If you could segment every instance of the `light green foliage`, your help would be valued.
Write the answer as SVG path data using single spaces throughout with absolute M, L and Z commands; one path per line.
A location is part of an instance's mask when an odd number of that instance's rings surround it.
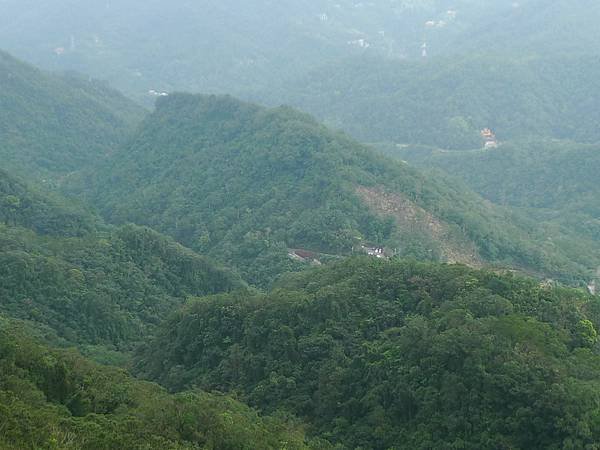
M 597 178 L 600 173 L 600 152 L 597 144 L 580 144 L 569 141 L 541 140 L 529 139 L 506 142 L 496 149 L 487 150 L 442 152 L 438 150 L 419 147 L 400 148 L 392 147 L 381 147 L 386 154 L 409 161 L 420 168 L 438 168 L 463 180 L 469 187 L 495 203 L 517 208 L 538 222 L 538 228 L 546 235 L 546 240 L 565 254 L 580 261 L 591 269 L 587 279 L 593 277 L 600 262 L 600 185 Z
M 67 204 L 65 200 L 57 197 L 51 197 L 33 189 L 24 182 L 12 176 L 0 168 L 0 222 L 8 226 L 17 226 L 34 230 L 38 233 L 63 236 L 79 236 L 91 232 L 98 224 L 96 219 L 91 215 L 77 208 Z

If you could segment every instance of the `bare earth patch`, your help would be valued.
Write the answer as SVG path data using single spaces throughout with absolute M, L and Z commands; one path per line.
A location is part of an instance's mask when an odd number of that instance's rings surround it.
M 386 216 L 392 216 L 400 229 L 409 230 L 417 229 L 425 232 L 434 240 L 439 243 L 444 257 L 448 263 L 459 263 L 475 267 L 481 267 L 482 263 L 478 255 L 474 244 L 466 242 L 457 242 L 457 239 L 452 237 L 448 225 L 401 194 L 388 192 L 380 188 L 357 186 L 356 192 L 370 210 L 379 215 Z

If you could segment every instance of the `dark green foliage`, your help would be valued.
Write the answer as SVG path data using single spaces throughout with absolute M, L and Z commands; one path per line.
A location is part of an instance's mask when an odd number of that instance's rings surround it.
M 46 74 L 15 59 L 0 51 L 0 155 L 2 168 L 26 175 L 38 183 L 57 182 L 59 177 L 97 162 L 124 140 L 143 115 L 143 110 L 116 92 L 98 82 L 72 76 L 62 77 Z
M 215 266 L 202 257 L 151 230 L 130 225 L 104 234 L 94 234 L 81 238 L 63 238 L 41 237 L 32 232 L 0 226 L 0 311 L 10 316 L 43 324 L 71 343 L 112 345 L 121 350 L 126 350 L 149 334 L 163 317 L 180 304 L 186 296 L 221 292 L 244 286 L 236 276 Z
M 137 359 L 138 372 L 175 390 L 190 386 L 241 393 L 243 399 L 267 412 L 283 409 L 294 413 L 311 423 L 311 432 L 351 448 L 372 449 L 509 449 L 598 448 L 599 435 L 600 365 L 596 331 L 600 325 L 600 302 L 576 290 L 540 287 L 536 281 L 463 267 L 354 259 L 329 267 L 287 277 L 268 295 L 233 294 L 210 297 L 192 302 L 166 322 L 157 338 L 141 351 Z
M 0 313 L 33 322 L 50 330 L 70 344 L 112 346 L 119 350 L 131 349 L 134 343 L 148 335 L 162 318 L 191 295 L 202 295 L 227 291 L 245 286 L 239 276 L 214 264 L 205 258 L 150 229 L 131 225 L 115 228 L 104 225 L 94 217 L 66 204 L 59 196 L 49 197 L 0 171 Z M 90 355 L 104 349 L 89 347 Z
M 145 123 L 142 131 L 131 145 L 119 152 L 99 173 L 94 200 L 112 221 L 130 221 L 146 224 L 168 233 L 188 246 L 242 268 L 249 281 L 260 284 L 270 281 L 274 274 L 299 267 L 287 258 L 287 247 L 303 247 L 332 253 L 350 253 L 357 234 L 374 241 L 389 238 L 390 228 L 366 209 L 352 192 L 352 182 L 373 180 L 373 175 L 351 164 L 363 166 L 370 164 L 366 151 L 355 143 L 328 133 L 313 120 L 289 109 L 267 110 L 229 98 L 174 95 L 159 103 L 158 109 Z
M 259 417 L 257 413 L 233 399 L 220 395 L 211 395 L 198 391 L 169 395 L 157 385 L 136 380 L 122 370 L 94 365 L 73 352 L 57 351 L 40 345 L 24 335 L 23 330 L 0 317 L 0 448 L 26 450 L 105 450 L 196 449 L 219 450 L 290 449 L 327 448 L 318 444 L 308 446 L 300 429 L 295 425 L 271 417 Z

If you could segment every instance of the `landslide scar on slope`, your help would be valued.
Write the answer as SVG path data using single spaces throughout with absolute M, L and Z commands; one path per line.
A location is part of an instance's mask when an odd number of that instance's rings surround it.
M 380 188 L 359 186 L 356 189 L 356 193 L 371 211 L 382 216 L 392 216 L 400 229 L 418 229 L 425 232 L 434 240 L 439 243 L 444 257 L 448 263 L 458 263 L 480 268 L 482 264 L 474 244 L 469 242 L 460 242 L 451 236 L 448 225 L 401 194 L 387 192 Z

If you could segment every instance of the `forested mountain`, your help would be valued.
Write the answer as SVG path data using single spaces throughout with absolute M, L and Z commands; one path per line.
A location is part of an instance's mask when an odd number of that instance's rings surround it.
M 159 0 L 149 0 L 141 4 L 135 0 L 93 1 L 54 0 L 28 7 L 21 1 L 5 0 L 2 5 L 5 13 L 0 18 L 0 39 L 9 50 L 35 64 L 57 70 L 76 70 L 100 77 L 138 98 L 148 97 L 148 90 L 165 91 L 178 90 L 246 94 L 272 85 L 275 80 L 289 77 L 307 66 L 317 66 L 324 60 L 364 52 L 367 45 L 377 47 L 379 53 L 387 51 L 392 39 L 378 34 L 381 29 L 380 20 L 387 17 L 385 8 L 366 4 L 357 6 L 351 0 L 342 0 L 334 4 L 328 0 L 308 1 L 285 0 L 277 2 L 256 0 L 251 3 L 241 0 L 204 0 L 192 2 L 177 0 L 167 5 Z M 386 0 L 382 4 L 392 8 L 394 1 Z M 389 29 L 403 29 L 391 21 Z
M 158 0 L 147 0 L 143 5 L 135 1 L 51 0 L 41 4 L 32 0 L 3 0 L 0 21 L 0 38 L 5 48 L 35 64 L 55 70 L 77 70 L 107 80 L 137 98 L 142 98 L 150 90 L 184 90 L 198 92 L 224 92 L 243 96 L 266 88 L 336 59 L 363 53 L 384 58 L 420 58 L 422 44 L 427 42 L 429 55 L 433 58 L 477 52 L 516 55 L 534 54 L 583 54 L 590 52 L 600 44 L 596 31 L 600 7 L 590 0 L 521 0 L 517 2 L 506 0 L 379 0 L 375 2 L 357 2 L 353 0 L 282 0 L 278 1 L 208 0 L 195 1 L 175 0 L 167 5 Z
M 24 63 L 0 50 L 0 449 L 47 450 L 179 449 L 232 450 L 399 450 L 600 449 L 600 260 L 600 32 L 600 3 L 589 0 L 171 0 L 0 0 L 0 43 Z
M 95 219 L 32 190 L 23 183 L 0 171 L 0 308 L 0 312 L 12 317 L 29 321 L 70 345 L 78 345 L 91 351 L 97 346 L 98 357 L 102 358 L 103 349 L 127 351 L 150 333 L 163 317 L 179 306 L 187 296 L 223 292 L 244 286 L 239 277 L 150 229 L 129 225 L 117 229 L 98 224 Z
M 0 316 L 0 449 L 79 450 L 218 449 L 236 449 L 295 450 L 327 447 L 318 443 L 307 444 L 301 429 L 295 425 L 276 418 L 258 416 L 253 410 L 230 398 L 197 391 L 171 395 L 155 384 L 138 381 L 119 369 L 95 365 L 73 352 L 51 349 L 33 340 L 22 327 Z
M 176 391 L 190 386 L 235 393 L 264 412 L 282 410 L 296 413 L 310 424 L 310 433 L 343 444 L 342 448 L 389 449 L 593 448 L 600 439 L 600 428 L 597 421 L 600 387 L 597 329 L 600 325 L 600 301 L 579 290 L 545 287 L 532 280 L 464 267 L 358 258 L 291 276 L 279 282 L 271 293 L 222 295 L 194 300 L 164 324 L 157 338 L 142 349 L 137 359 L 137 372 Z
M 389 147 L 381 149 L 388 155 L 406 160 L 419 167 L 437 167 L 461 178 L 474 189 L 494 202 L 519 207 L 569 210 L 573 212 L 580 210 L 598 213 L 598 202 L 600 202 L 600 186 L 597 182 L 600 174 L 600 144 L 582 144 L 569 141 L 531 139 L 510 141 L 494 149 L 450 152 L 433 149 L 402 147 Z
M 307 111 L 363 140 L 430 144 L 445 148 L 477 148 L 481 143 L 477 132 L 484 127 L 496 128 L 500 139 L 537 135 L 595 142 L 600 139 L 593 124 L 598 120 L 597 93 L 600 6 L 589 0 L 522 0 L 517 2 L 506 0 L 381 0 L 374 2 L 315 0 L 252 1 L 234 0 L 175 1 L 166 6 L 159 0 L 147 1 L 142 5 L 135 1 L 51 0 L 41 5 L 31 0 L 4 0 L 0 20 L 0 38 L 6 48 L 31 62 L 55 70 L 75 70 L 105 79 L 138 100 L 150 104 L 160 93 L 180 90 L 203 93 L 226 93 L 264 103 L 279 105 L 284 101 Z M 425 43 L 427 58 L 420 57 Z
M 143 116 L 144 111 L 121 94 L 111 89 L 102 83 L 75 75 L 59 76 L 44 73 L 15 59 L 4 52 L 0 52 L 0 156 L 3 169 L 26 175 L 38 183 L 51 182 L 65 174 L 86 167 L 102 158 L 123 141 Z
M 492 128 L 500 142 L 517 138 L 545 137 L 588 142 L 600 142 L 600 132 L 596 124 L 600 118 L 600 81 L 600 55 L 555 57 L 537 56 L 506 57 L 492 54 L 418 61 L 395 61 L 364 57 L 333 64 L 300 77 L 294 85 L 274 94 L 272 101 L 276 103 L 284 101 L 314 114 L 336 128 L 342 128 L 363 141 L 430 145 L 445 149 L 474 149 L 484 147 L 479 131 L 487 127 Z
M 566 235 L 574 236 L 587 247 L 589 253 L 600 254 L 600 186 L 598 182 L 600 175 L 600 149 L 598 144 L 588 145 L 566 141 L 530 140 L 503 143 L 499 148 L 486 150 L 449 152 L 433 149 L 387 146 L 382 148 L 385 153 L 408 161 L 423 168 L 436 167 L 465 181 L 470 187 L 494 203 L 519 208 L 528 215 L 535 218 L 550 238 L 557 241 Z
M 309 117 L 288 108 L 267 109 L 226 97 L 175 94 L 158 102 L 157 109 L 144 123 L 136 137 L 120 151 L 114 153 L 104 166 L 68 183 L 72 192 L 83 191 L 85 197 L 100 208 L 106 218 L 117 223 L 132 222 L 147 225 L 172 236 L 189 247 L 240 269 L 247 281 L 264 287 L 278 274 L 298 267 L 298 263 L 288 259 L 288 249 L 302 249 L 334 255 L 347 255 L 364 245 L 380 245 L 396 251 L 397 255 L 462 262 L 478 266 L 485 261 L 517 266 L 570 281 L 588 277 L 589 259 L 565 255 L 561 248 L 547 243 L 544 236 L 536 234 L 535 225 L 503 209 L 494 207 L 463 187 L 446 181 L 443 177 L 427 178 L 407 166 L 376 155 L 373 151 L 340 134 L 329 131 Z

